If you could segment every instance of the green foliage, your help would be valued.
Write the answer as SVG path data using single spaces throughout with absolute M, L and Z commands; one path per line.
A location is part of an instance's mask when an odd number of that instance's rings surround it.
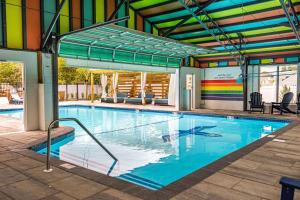
M 63 62 L 59 62 L 58 71 L 58 80 L 59 84 L 72 84 L 76 82 L 75 76 L 76 74 L 76 68 L 70 67 L 65 66 L 65 63 Z
M 86 81 L 90 82 L 91 75 L 90 70 L 82 68 L 77 68 L 76 71 L 75 80 L 76 78 L 77 83 L 82 83 Z
M 22 83 L 22 65 L 21 63 L 5 62 L 0 62 L 0 83 L 7 83 L 11 85 L 15 85 L 21 83 Z
M 91 72 L 89 69 L 83 68 L 72 67 L 66 66 L 66 63 L 64 59 L 63 58 L 59 58 L 58 63 L 58 76 L 59 84 L 70 84 L 85 83 L 87 80 L 87 83 L 90 83 L 91 79 Z M 100 75 L 94 75 L 94 84 L 100 84 Z

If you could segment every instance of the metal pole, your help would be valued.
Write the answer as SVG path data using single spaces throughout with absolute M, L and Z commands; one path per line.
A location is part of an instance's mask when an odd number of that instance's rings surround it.
M 45 168 L 44 172 L 48 173 L 53 171 L 53 169 L 51 169 L 50 162 L 50 156 L 51 150 L 50 152 L 51 144 L 51 130 L 50 125 L 52 128 L 51 124 L 53 123 L 51 123 L 48 128 L 47 135 L 47 151 L 46 170 Z
M 44 48 L 45 47 L 50 36 L 55 24 L 56 24 L 57 21 L 60 15 L 62 9 L 66 1 L 67 0 L 63 0 L 61 4 L 60 5 L 59 9 L 52 20 L 50 25 L 49 26 L 49 27 L 43 38 L 42 47 L 43 50 Z
M 115 162 L 114 161 L 113 167 L 115 164 L 118 160 L 100 141 L 81 123 L 78 119 L 74 118 L 60 118 L 62 119 L 57 119 L 52 121 L 48 127 L 47 136 L 47 151 L 46 166 L 46 170 L 45 168 L 44 172 L 51 172 L 54 170 L 52 169 L 51 168 L 50 162 L 51 152 L 51 130 L 57 122 L 62 121 L 73 121 L 77 123 L 95 142 L 112 158 L 113 158 Z M 111 168 L 110 171 L 112 170 Z
M 294 23 L 292 18 L 291 17 L 291 16 L 284 0 L 279 0 L 282 7 L 284 11 L 290 25 L 296 37 L 296 40 L 297 38 L 299 45 L 300 43 L 300 36 L 298 30 L 298 29 Z M 297 18 L 297 15 L 296 16 Z
M 108 19 L 108 21 L 112 20 L 122 6 L 125 2 L 126 1 L 128 0 L 122 0 L 117 6 L 117 7 Z M 127 3 L 129 3 L 128 1 Z

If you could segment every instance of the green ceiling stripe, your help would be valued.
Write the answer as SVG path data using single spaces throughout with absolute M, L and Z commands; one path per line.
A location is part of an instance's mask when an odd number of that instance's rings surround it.
M 156 4 L 167 3 L 171 1 L 169 0 L 141 0 L 143 1 L 139 1 L 132 3 L 131 2 L 131 6 L 135 8 L 136 9 L 141 9 L 151 6 L 155 6 Z
M 241 32 L 243 35 L 243 36 L 247 37 L 257 35 L 271 33 L 286 31 L 292 30 L 291 29 L 290 27 L 282 26 L 277 26 L 279 27 L 266 28 L 254 30 Z M 191 39 L 180 40 L 183 42 L 195 43 L 209 41 L 215 40 L 213 36 L 205 36 L 207 37 L 202 37 Z M 231 38 L 238 38 L 238 35 L 235 33 L 229 33 L 231 34 L 226 34 Z
M 279 1 L 275 1 L 271 2 L 268 2 L 260 3 L 243 7 L 242 7 L 216 12 L 211 13 L 208 15 L 214 19 L 219 19 L 227 17 L 234 16 L 242 14 L 245 14 L 253 12 L 258 11 L 269 9 L 276 7 L 279 7 L 280 5 Z M 175 20 L 167 22 L 156 24 L 158 28 L 165 28 L 174 26 L 182 20 L 180 19 L 176 20 Z M 197 20 L 193 17 L 184 24 L 189 24 L 197 22 Z M 205 20 L 205 17 L 202 15 L 200 16 L 202 20 Z M 299 1 L 300 1 L 300 0 L 296 0 Z
M 300 45 L 290 45 L 288 46 L 273 47 L 269 48 L 262 48 L 246 50 L 242 50 L 242 53 L 257 53 L 269 51 L 280 51 L 289 50 L 300 49 Z M 223 52 L 221 53 L 209 54 L 205 54 L 196 56 L 194 57 L 200 58 L 209 57 L 222 56 L 231 55 L 227 52 Z

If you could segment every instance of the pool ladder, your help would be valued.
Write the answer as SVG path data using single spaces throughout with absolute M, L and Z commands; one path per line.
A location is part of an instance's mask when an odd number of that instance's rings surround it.
M 114 162 L 110 168 L 108 172 L 108 176 L 111 173 L 118 160 L 102 143 L 85 127 L 78 119 L 74 118 L 59 118 L 61 119 L 54 120 L 49 124 L 47 134 L 47 152 L 46 169 L 45 168 L 44 172 L 50 172 L 52 171 L 50 163 L 51 149 L 51 130 L 53 129 L 54 125 L 61 121 L 73 121 L 77 123 L 95 142 L 114 160 Z

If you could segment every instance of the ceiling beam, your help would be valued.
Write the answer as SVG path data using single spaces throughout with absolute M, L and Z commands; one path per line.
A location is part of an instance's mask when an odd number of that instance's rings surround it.
M 300 45 L 300 41 L 299 28 L 296 26 L 299 26 L 299 22 L 297 13 L 294 12 L 292 1 L 288 0 L 288 7 L 284 0 L 279 0 L 282 7 L 284 11 L 290 25 Z M 292 12 L 291 14 L 289 11 L 290 9 Z
M 180 27 L 190 19 L 194 16 L 188 16 L 186 17 L 173 27 L 172 27 L 162 34 L 163 37 L 166 37 L 175 30 Z M 210 0 L 206 2 L 198 8 L 195 12 L 196 16 L 197 15 L 201 14 L 202 11 L 210 5 L 216 1 L 217 0 Z
M 292 13 L 294 17 L 294 19 L 298 28 L 299 28 L 300 24 L 300 22 L 297 16 L 298 16 L 295 8 L 291 0 L 288 0 L 288 3 L 291 9 Z
M 216 35 L 217 33 L 216 33 L 212 30 L 201 20 L 199 16 L 198 17 L 190 7 L 186 4 L 185 0 L 179 0 L 179 1 L 184 8 L 189 11 L 192 16 L 197 20 L 200 25 L 208 31 L 210 35 L 212 35 L 215 39 L 217 41 L 223 46 L 225 50 L 227 50 L 229 54 L 233 56 L 235 59 L 238 54 L 241 57 L 243 57 L 243 54 L 230 38 L 219 26 L 204 10 L 202 12 L 207 18 L 209 22 L 210 22 L 214 29 L 218 30 L 218 31 L 218 35 L 220 32 L 221 34 L 233 48 L 233 49 L 227 47 L 226 43 L 220 40 L 219 36 Z M 191 0 L 199 7 L 201 7 L 197 1 L 195 0 Z M 241 61 L 239 60 L 237 59 L 237 61 Z
M 108 19 L 108 21 L 112 20 L 115 16 L 119 10 L 123 5 L 123 3 L 124 5 L 126 1 L 126 8 L 129 9 L 128 5 L 129 7 L 129 0 L 121 0 L 114 11 Z
M 65 4 L 66 0 L 64 0 L 60 3 L 59 8 L 56 13 L 51 22 L 51 23 L 48 28 L 45 34 L 43 35 L 41 48 L 42 50 L 46 47 L 47 43 L 49 40 L 49 38 L 54 27 L 55 26 L 58 19 L 61 13 L 62 9 Z

